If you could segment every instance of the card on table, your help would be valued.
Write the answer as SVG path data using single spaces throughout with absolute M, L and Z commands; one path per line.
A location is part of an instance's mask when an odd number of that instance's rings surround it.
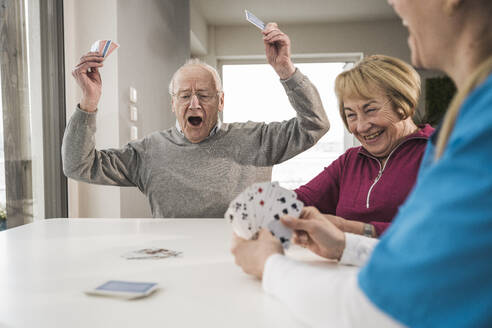
M 144 297 L 149 295 L 156 291 L 158 287 L 158 284 L 154 282 L 141 282 L 129 281 L 113 280 L 109 280 L 98 286 L 85 291 L 85 293 L 89 295 L 102 296 L 108 296 L 128 299 L 132 299 Z
M 264 30 L 266 26 L 266 24 L 261 20 L 253 14 L 247 10 L 245 10 L 246 20 L 247 20 L 251 23 L 259 28 L 259 29 Z
M 175 251 L 164 248 L 151 247 L 129 252 L 121 256 L 127 259 L 160 259 L 172 257 L 176 257 L 180 256 L 183 252 Z
M 285 215 L 289 215 L 298 218 L 303 207 L 303 203 L 297 199 L 297 195 L 293 191 L 280 187 L 278 182 L 264 182 L 262 183 L 256 183 L 248 187 L 231 202 L 224 216 L 232 224 L 234 232 L 239 236 L 246 239 L 253 239 L 262 228 L 268 229 L 274 236 L 280 240 L 285 248 L 289 247 L 292 231 L 281 223 L 280 218 Z

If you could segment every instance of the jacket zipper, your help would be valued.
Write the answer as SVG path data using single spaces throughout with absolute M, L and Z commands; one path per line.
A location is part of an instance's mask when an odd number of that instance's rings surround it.
M 385 163 L 384 167 L 382 167 L 380 161 L 376 158 L 371 156 L 367 156 L 374 159 L 378 162 L 379 166 L 380 167 L 379 172 L 373 183 L 369 189 L 366 200 L 366 208 L 369 208 L 369 204 L 370 196 L 372 190 L 381 177 L 387 162 L 388 162 L 389 156 Z
M 419 137 L 415 137 L 407 139 L 395 147 L 388 156 L 388 157 L 383 167 L 380 162 L 377 158 L 367 154 L 363 154 L 366 156 L 375 160 L 376 160 L 379 165 L 380 169 L 378 174 L 373 183 L 369 189 L 366 200 L 366 208 L 369 208 L 369 205 L 370 195 L 374 187 L 380 179 L 382 175 L 387 163 L 388 163 L 391 156 L 401 145 L 410 140 L 417 139 L 424 139 L 428 140 L 427 138 Z

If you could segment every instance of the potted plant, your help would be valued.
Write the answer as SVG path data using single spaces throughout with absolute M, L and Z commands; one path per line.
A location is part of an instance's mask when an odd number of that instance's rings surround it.
M 426 79 L 425 86 L 426 102 L 425 100 L 426 122 L 435 127 L 440 123 L 450 103 L 456 92 L 456 88 L 453 81 L 447 76 L 439 77 Z

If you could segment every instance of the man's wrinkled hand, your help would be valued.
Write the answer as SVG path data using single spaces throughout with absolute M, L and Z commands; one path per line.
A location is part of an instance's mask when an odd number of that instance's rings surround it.
M 295 68 L 291 60 L 291 52 L 290 45 L 291 45 L 289 37 L 279 29 L 276 23 L 268 23 L 263 31 L 262 30 L 265 47 L 266 56 L 269 63 L 274 69 L 282 80 L 287 79 L 293 75 L 295 71 Z
M 80 109 L 91 112 L 96 111 L 99 100 L 101 96 L 102 82 L 100 74 L 98 69 L 102 67 L 104 59 L 98 52 L 89 52 L 80 58 L 80 60 L 76 67 L 72 70 L 72 74 L 82 91 L 82 98 L 80 102 Z

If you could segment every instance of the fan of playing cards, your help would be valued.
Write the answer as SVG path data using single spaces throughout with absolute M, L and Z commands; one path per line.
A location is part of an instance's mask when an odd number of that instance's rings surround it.
M 236 197 L 230 204 L 225 214 L 225 218 L 233 225 L 234 232 L 239 236 L 246 239 L 252 239 L 260 229 L 265 228 L 281 241 L 284 248 L 289 247 L 292 231 L 281 223 L 280 216 L 288 215 L 298 218 L 303 207 L 303 203 L 297 199 L 297 195 L 293 191 L 280 187 L 278 182 L 264 182 L 253 184 Z

